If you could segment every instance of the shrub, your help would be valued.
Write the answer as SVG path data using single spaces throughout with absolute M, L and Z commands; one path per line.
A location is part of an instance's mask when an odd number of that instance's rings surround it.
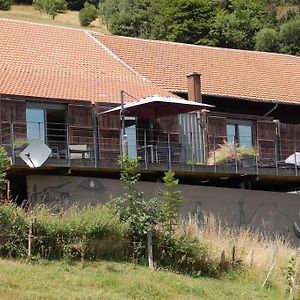
M 28 228 L 28 222 L 24 212 L 13 203 L 6 203 L 0 205 L 0 226 L 1 230 L 0 239 L 0 256 L 22 257 L 26 255 L 26 248 Z
M 88 207 L 81 210 L 78 210 L 74 208 L 67 211 L 62 215 L 51 215 L 46 209 L 39 209 L 36 213 L 38 219 L 37 226 L 37 234 L 39 241 L 39 248 L 47 249 L 49 257 L 58 257 L 62 255 L 66 249 L 72 249 L 79 252 L 78 245 L 84 246 L 88 255 L 95 257 L 97 256 L 96 244 L 98 244 L 104 240 L 113 241 L 124 239 L 127 234 L 127 223 L 120 223 L 119 217 L 112 212 L 109 208 L 100 205 L 95 207 Z
M 33 254 L 43 257 L 60 258 L 68 251 L 76 255 L 80 254 L 84 248 L 84 253 L 94 258 L 100 255 L 112 255 L 117 251 L 123 250 L 124 243 L 118 241 L 126 239 L 128 229 L 126 223 L 120 223 L 118 215 L 108 208 L 103 206 L 89 207 L 79 210 L 73 208 L 60 215 L 52 215 L 49 210 L 42 208 L 37 208 L 30 214 L 25 212 L 14 204 L 10 203 L 0 205 L 0 226 L 1 230 L 0 239 L 0 254 L 4 256 L 22 257 L 26 255 L 27 247 L 29 224 L 30 220 L 35 215 L 36 221 Z M 118 256 L 123 256 L 123 252 Z
M 0 10 L 9 10 L 14 2 L 13 0 L 0 0 Z
M 98 15 L 98 11 L 96 7 L 93 5 L 86 2 L 84 6 L 85 7 L 81 9 L 79 13 L 79 19 L 81 26 L 89 26 L 91 23 L 92 22 L 97 19 Z
M 217 271 L 212 261 L 209 257 L 208 251 L 206 246 L 200 242 L 201 241 L 185 231 L 178 231 L 171 235 L 157 230 L 154 241 L 154 251 L 155 255 L 154 259 L 158 266 L 163 267 L 176 272 L 190 274 L 196 276 L 202 276 L 207 275 L 217 277 Z
M 7 168 L 8 170 L 9 164 L 9 159 L 7 155 L 7 153 L 4 147 L 0 146 L 0 189 L 2 189 L 4 185 L 6 173 Z
M 67 4 L 66 0 L 33 0 L 33 4 L 34 6 L 37 10 L 46 12 L 48 14 L 54 19 L 57 14 L 67 9 Z

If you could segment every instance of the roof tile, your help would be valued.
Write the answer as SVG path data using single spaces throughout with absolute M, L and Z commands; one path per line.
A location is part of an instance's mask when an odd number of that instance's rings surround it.
M 138 72 L 165 90 L 176 92 L 187 92 L 186 74 L 196 71 L 201 73 L 202 94 L 257 100 L 280 102 L 291 102 L 296 103 L 300 102 L 300 57 L 280 54 L 210 47 L 183 44 L 170 42 L 146 40 L 126 37 L 108 36 L 95 33 L 98 39 L 105 44 L 124 61 L 131 66 Z

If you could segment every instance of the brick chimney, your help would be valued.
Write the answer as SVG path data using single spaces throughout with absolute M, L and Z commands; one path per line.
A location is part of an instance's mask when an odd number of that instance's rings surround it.
M 188 100 L 199 102 L 202 102 L 201 86 L 201 82 L 200 78 L 201 74 L 197 72 L 193 72 L 193 73 L 187 75 L 188 96 Z

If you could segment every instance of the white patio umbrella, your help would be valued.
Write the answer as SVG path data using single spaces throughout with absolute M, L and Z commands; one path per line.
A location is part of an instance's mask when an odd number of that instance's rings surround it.
M 123 111 L 125 116 L 138 117 L 148 118 L 153 119 L 186 113 L 214 107 L 214 106 L 202 103 L 186 100 L 181 98 L 158 96 L 160 95 L 154 95 L 149 97 L 148 97 L 132 103 L 124 104 Z M 116 114 L 121 112 L 122 108 L 122 104 L 112 109 L 103 112 L 100 114 L 107 114 L 112 113 Z
M 287 158 L 285 159 L 285 163 L 288 164 L 295 164 L 293 165 L 297 164 L 295 165 L 300 166 L 300 152 L 295 152 L 295 153 L 291 155 Z

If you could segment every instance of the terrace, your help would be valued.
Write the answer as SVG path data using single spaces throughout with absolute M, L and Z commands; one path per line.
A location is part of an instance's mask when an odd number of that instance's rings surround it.
M 179 176 L 197 178 L 197 182 L 204 184 L 212 180 L 220 180 L 250 177 L 256 180 L 274 181 L 278 180 L 296 184 L 300 181 L 300 160 L 294 153 L 300 152 L 300 146 L 296 141 L 295 137 L 290 139 L 281 139 L 277 137 L 265 139 L 256 139 L 251 146 L 239 145 L 235 136 L 224 136 L 206 135 L 202 132 L 184 130 L 182 125 L 177 131 L 169 131 L 156 128 L 140 128 L 135 119 L 129 118 L 126 122 L 125 130 L 126 138 L 123 142 L 126 146 L 129 155 L 138 158 L 143 172 L 147 174 L 160 173 L 165 170 L 175 170 Z M 87 128 L 77 129 L 62 123 L 26 122 L 28 123 L 9 123 L 2 125 L 2 143 L 11 158 L 12 165 L 11 170 L 15 172 L 26 172 L 29 168 L 20 157 L 20 153 L 24 150 L 33 138 L 38 138 L 51 148 L 52 152 L 45 164 L 39 170 L 48 169 L 59 170 L 64 169 L 92 174 L 118 171 L 117 158 L 122 152 L 121 132 L 119 127 L 98 130 Z M 249 136 L 240 137 L 240 140 L 248 141 Z M 292 155 L 287 163 L 286 159 Z

